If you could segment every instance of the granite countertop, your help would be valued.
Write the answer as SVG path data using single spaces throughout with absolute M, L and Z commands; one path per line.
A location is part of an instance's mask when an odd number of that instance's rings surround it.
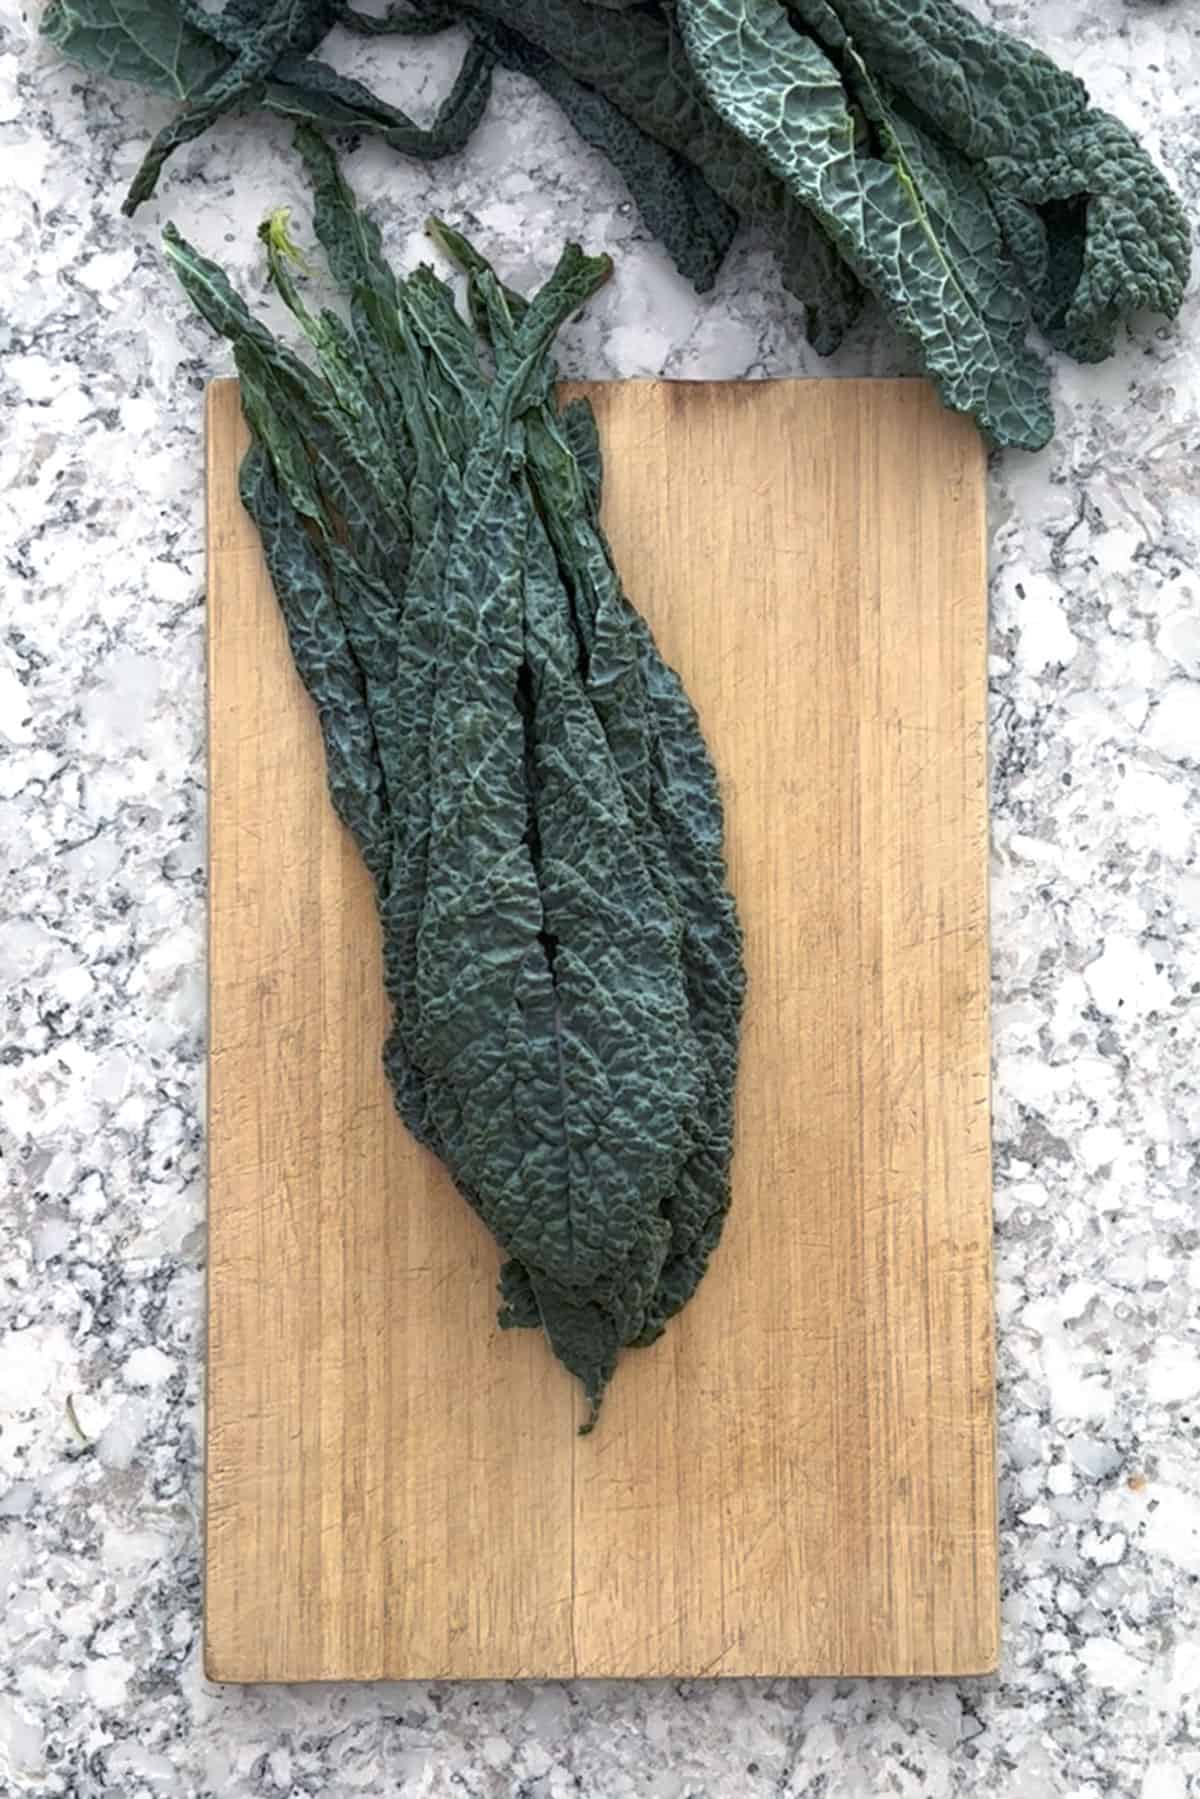
M 1181 1799 L 1200 1793 L 1200 1225 L 1197 1208 L 1200 949 L 1200 303 L 1175 326 L 1151 320 L 1109 365 L 1057 369 L 1058 438 L 1043 454 L 996 457 L 991 470 L 996 1202 L 1004 1640 L 1000 1677 L 953 1683 L 781 1681 L 215 1688 L 200 1671 L 198 1538 L 203 1278 L 204 820 L 202 386 L 229 363 L 166 274 L 156 240 L 167 217 L 261 289 L 253 227 L 270 204 L 305 201 L 281 126 L 228 122 L 174 162 L 157 201 L 126 222 L 118 198 L 165 104 L 67 68 L 35 38 L 36 11 L 0 6 L 0 537 L 7 563 L 0 622 L 0 983 L 5 1011 L 0 1041 L 0 1793 L 99 1799 L 458 1794 L 533 1799 L 858 1799 L 867 1795 Z M 892 336 L 867 323 L 830 365 L 812 356 L 762 243 L 740 239 L 714 295 L 697 299 L 648 240 L 618 180 L 537 93 L 506 76 L 467 154 L 426 168 L 367 145 L 351 159 L 354 185 L 377 206 L 392 253 L 415 262 L 429 208 L 468 220 L 518 285 L 546 272 L 565 235 L 614 249 L 620 276 L 564 337 L 570 374 L 711 376 L 903 372 Z M 1200 218 L 1200 14 L 1184 0 L 975 0 L 1085 76 L 1097 100 L 1139 130 Z M 444 88 L 450 49 L 356 43 L 340 59 L 426 112 Z

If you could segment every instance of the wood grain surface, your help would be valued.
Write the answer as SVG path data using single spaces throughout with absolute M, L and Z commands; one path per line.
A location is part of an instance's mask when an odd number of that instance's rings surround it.
M 209 400 L 211 998 L 209 1359 L 207 1432 L 206 1669 L 213 1679 L 974 1673 L 996 1665 L 997 1608 L 990 1228 L 983 452 L 976 434 L 918 382 L 812 380 L 747 384 L 623 383 L 590 387 L 607 455 L 606 521 L 629 590 L 695 699 L 726 793 L 731 874 L 746 928 L 750 987 L 739 1088 L 734 1210 L 701 1290 L 654 1348 L 626 1354 L 594 1435 L 579 1438 L 580 1395 L 536 1333 L 495 1327 L 497 1249 L 440 1169 L 397 1122 L 379 1063 L 386 1016 L 369 880 L 327 800 L 317 724 L 293 670 L 254 532 L 237 501 L 235 466 L 244 439 L 234 383 L 216 383 Z

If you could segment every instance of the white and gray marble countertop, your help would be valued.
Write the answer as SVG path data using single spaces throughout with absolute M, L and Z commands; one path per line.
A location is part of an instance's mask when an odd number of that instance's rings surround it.
M 0 1213 L 0 1793 L 83 1799 L 349 1799 L 352 1794 L 530 1799 L 942 1799 L 981 1788 L 999 1799 L 1180 1799 L 1200 1794 L 1200 1031 L 1200 303 L 1172 327 L 1152 319 L 1109 365 L 1057 369 L 1058 437 L 1043 454 L 997 457 L 991 472 L 996 1193 L 1004 1635 L 1000 1677 L 955 1683 L 780 1681 L 216 1688 L 200 1672 L 198 1543 L 203 1271 L 204 816 L 202 386 L 228 358 L 183 302 L 157 248 L 169 216 L 260 290 L 254 226 L 270 204 L 305 201 L 283 128 L 262 119 L 227 123 L 176 158 L 156 202 L 126 222 L 117 202 L 164 104 L 65 67 L 35 37 L 37 6 L 0 5 L 0 543 L 6 563 L 0 610 L 0 1116 L 5 1187 Z M 416 261 L 430 207 L 469 221 L 518 285 L 547 270 L 567 234 L 616 251 L 620 276 L 565 336 L 571 374 L 714 376 L 897 372 L 908 366 L 888 333 L 865 326 L 829 366 L 808 352 L 764 246 L 740 240 L 714 295 L 697 299 L 648 240 L 618 180 L 537 93 L 507 76 L 467 153 L 428 169 L 367 145 L 351 158 L 353 183 L 377 205 L 391 251 Z M 1200 218 L 1200 10 L 1186 0 L 991 0 L 990 12 L 1083 74 L 1097 99 L 1141 132 Z M 425 110 L 445 87 L 447 51 L 346 43 L 344 60 Z

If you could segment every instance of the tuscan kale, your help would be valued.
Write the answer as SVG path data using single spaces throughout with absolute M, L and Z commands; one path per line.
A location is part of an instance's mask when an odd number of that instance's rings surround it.
M 589 406 L 555 407 L 550 345 L 560 325 L 609 274 L 609 261 L 568 246 L 548 283 L 529 302 L 505 288 L 467 241 L 443 225 L 434 234 L 468 274 L 472 327 L 428 267 L 397 280 L 320 136 L 302 127 L 297 141 L 314 187 L 316 231 L 347 303 L 345 314 L 306 306 L 282 216 L 263 227 L 272 280 L 316 353 L 315 369 L 257 322 L 222 273 L 168 227 L 167 252 L 196 308 L 232 344 L 253 443 L 241 470 L 241 492 L 261 536 L 297 668 L 320 714 L 331 794 L 375 881 L 393 1023 L 383 1058 L 401 1118 L 441 1160 L 504 1248 L 501 1323 L 541 1327 L 596 1409 L 623 1346 L 652 1342 L 699 1282 L 728 1210 L 737 1039 L 743 991 L 740 930 L 725 882 L 720 795 L 692 706 L 624 593 L 599 521 L 601 459 Z
M 182 109 L 153 142 L 125 200 L 130 211 L 152 192 L 166 156 L 230 109 L 257 106 L 323 127 L 372 131 L 406 154 L 431 159 L 462 148 L 482 115 L 497 64 L 540 82 L 588 142 L 601 148 L 620 170 L 649 225 L 698 288 L 710 286 L 739 219 L 753 220 L 773 241 L 787 285 L 806 305 L 808 335 L 822 352 L 837 347 L 868 288 L 916 346 L 948 405 L 972 413 L 995 443 L 1038 447 L 1053 431 L 1047 371 L 1027 341 L 1033 326 L 1053 345 L 1086 362 L 1111 354 L 1121 323 L 1144 308 L 1173 316 L 1181 302 L 1191 251 L 1185 218 L 1170 188 L 1120 121 L 1090 106 L 1085 86 L 1034 49 L 979 21 L 951 0 L 401 0 L 377 18 L 338 0 L 228 0 L 220 12 L 190 0 L 50 0 L 43 29 L 76 61 L 174 96 Z M 433 123 L 425 130 L 314 55 L 334 24 L 361 34 L 422 35 L 462 25 L 470 39 L 458 77 Z

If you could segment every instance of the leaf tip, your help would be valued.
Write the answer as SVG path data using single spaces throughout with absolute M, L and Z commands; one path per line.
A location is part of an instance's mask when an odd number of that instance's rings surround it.
M 308 269 L 301 249 L 291 236 L 290 229 L 291 208 L 280 206 L 272 210 L 259 226 L 258 234 L 272 256 L 290 261 L 307 274 Z

